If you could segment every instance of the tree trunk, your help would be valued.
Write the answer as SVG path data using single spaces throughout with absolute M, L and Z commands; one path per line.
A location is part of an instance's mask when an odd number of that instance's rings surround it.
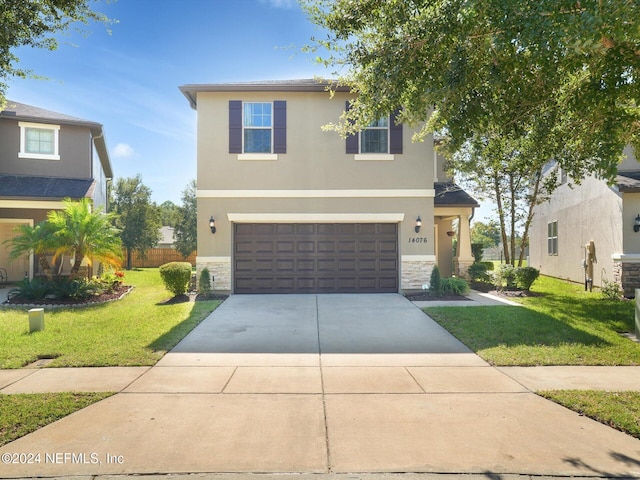
M 537 203 L 537 201 L 540 189 L 540 184 L 542 176 L 542 172 L 538 171 L 536 175 L 536 181 L 535 181 L 532 193 L 528 198 L 529 198 L 528 210 L 520 246 L 521 250 L 518 263 L 518 267 L 522 267 L 524 256 L 524 251 L 528 242 L 529 229 L 534 215 L 534 208 Z
M 516 190 L 516 186 L 514 182 L 514 177 L 513 173 L 509 173 L 510 203 L 510 235 L 510 251 L 511 265 L 515 265 L 516 249 L 516 197 L 517 193 Z
M 505 221 L 504 214 L 501 191 L 499 183 L 499 175 L 494 171 L 493 176 L 494 190 L 499 218 L 500 228 L 504 254 L 505 256 L 505 263 L 511 263 L 509 255 Z
M 127 270 L 131 270 L 132 266 L 132 250 L 131 248 L 127 248 L 126 250 L 127 254 L 127 263 L 126 268 Z

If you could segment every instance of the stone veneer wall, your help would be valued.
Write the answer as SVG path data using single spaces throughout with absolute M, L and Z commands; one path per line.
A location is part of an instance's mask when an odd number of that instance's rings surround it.
M 622 288 L 624 296 L 628 298 L 633 298 L 635 295 L 635 289 L 640 287 L 640 263 L 632 262 L 634 263 L 625 263 L 618 261 L 614 261 L 614 273 L 613 271 L 614 281 Z
M 212 285 L 214 291 L 223 292 L 231 292 L 231 260 L 208 260 L 196 259 L 196 270 L 197 278 L 199 279 L 201 271 L 206 267 L 213 278 Z
M 467 261 L 454 258 L 454 267 L 456 276 L 469 280 L 470 276 L 468 275 L 468 271 L 469 267 L 473 264 L 473 259 Z
M 407 260 L 401 262 L 401 290 L 421 290 L 424 284 L 429 284 L 432 270 L 435 264 L 434 262 L 420 261 L 405 261 Z

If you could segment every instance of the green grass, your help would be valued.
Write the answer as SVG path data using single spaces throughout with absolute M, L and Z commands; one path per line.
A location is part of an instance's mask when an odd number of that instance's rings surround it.
M 631 332 L 634 328 L 634 302 L 603 300 L 598 292 L 585 292 L 583 286 L 547 277 L 540 277 L 531 289 L 535 296 L 519 299 L 522 307 L 503 306 L 487 307 L 442 307 L 426 308 L 425 312 L 489 363 L 499 365 L 640 365 L 640 345 L 620 335 L 621 332 Z
M 157 269 L 142 269 L 125 272 L 125 284 L 134 285 L 133 291 L 122 300 L 91 307 L 57 310 L 45 310 L 45 331 L 29 333 L 27 309 L 0 309 L 0 368 L 19 368 L 40 358 L 56 357 L 48 366 L 55 367 L 80 366 L 116 366 L 153 365 L 213 310 L 219 305 L 218 300 L 164 304 L 172 296 L 164 287 Z
M 623 432 L 640 439 L 640 392 L 614 392 L 592 391 L 564 390 L 560 391 L 553 391 L 539 392 L 540 395 L 575 411 Z
M 113 394 L 111 393 L 64 393 L 0 395 L 0 446 L 4 445 L 74 412 L 103 399 Z

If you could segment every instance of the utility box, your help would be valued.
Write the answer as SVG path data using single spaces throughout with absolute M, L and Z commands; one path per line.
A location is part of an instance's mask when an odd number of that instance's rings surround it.
M 29 329 L 30 333 L 38 331 L 44 331 L 44 308 L 33 308 L 28 311 L 29 319 Z

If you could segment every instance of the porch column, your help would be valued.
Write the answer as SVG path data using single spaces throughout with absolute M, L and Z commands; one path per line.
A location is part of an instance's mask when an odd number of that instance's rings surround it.
M 472 254 L 471 244 L 470 223 L 470 215 L 462 215 L 458 217 L 458 239 L 456 255 L 454 262 L 456 273 L 457 276 L 466 278 L 469 266 L 473 264 L 475 259 Z

